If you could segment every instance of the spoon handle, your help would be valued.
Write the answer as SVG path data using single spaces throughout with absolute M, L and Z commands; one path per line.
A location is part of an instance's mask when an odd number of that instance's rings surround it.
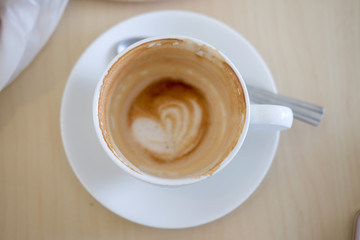
M 353 231 L 353 238 L 351 239 L 356 240 L 360 240 L 360 211 L 358 211 L 355 216 Z
M 246 85 L 249 93 L 250 100 L 256 103 L 265 104 L 275 104 L 279 105 L 286 106 L 292 109 L 294 117 L 295 118 L 302 121 L 310 124 L 317 127 L 320 123 L 323 117 L 325 109 L 323 107 L 308 103 L 298 100 L 283 96 L 261 89 L 252 86 Z

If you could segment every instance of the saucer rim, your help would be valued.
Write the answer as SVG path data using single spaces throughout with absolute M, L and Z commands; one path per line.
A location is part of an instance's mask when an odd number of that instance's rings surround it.
M 153 11 L 134 16 L 118 23 L 108 29 L 102 33 L 83 51 L 72 69 L 63 92 L 60 110 L 60 129 L 62 141 L 66 156 L 71 167 L 77 178 L 90 195 L 95 199 L 103 206 L 110 211 L 123 218 L 135 223 L 146 226 L 163 229 L 180 229 L 194 227 L 209 223 L 223 217 L 237 208 L 247 200 L 258 188 L 266 176 L 271 166 L 278 148 L 280 136 L 280 132 L 277 132 L 275 137 L 274 146 L 269 154 L 268 153 L 270 161 L 268 161 L 263 175 L 258 180 L 252 189 L 243 200 L 238 202 L 235 206 L 232 205 L 224 209 L 220 215 L 209 220 L 202 221 L 197 224 L 184 225 L 177 227 L 171 227 L 148 224 L 128 217 L 118 213 L 106 205 L 90 191 L 82 176 L 78 173 L 74 164 L 70 159 L 70 154 L 66 146 L 64 124 L 65 100 L 71 84 L 69 80 L 72 79 L 79 65 L 82 61 L 84 56 L 95 43 L 99 41 L 102 37 L 115 29 L 122 24 L 126 24 L 138 18 L 146 18 L 161 14 L 165 15 L 168 14 L 192 15 L 194 17 L 199 17 L 211 22 L 210 24 L 219 24 L 221 28 L 224 28 L 228 31 L 230 31 L 237 35 L 237 37 L 242 38 L 243 41 L 260 62 L 269 77 L 270 83 L 270 89 L 269 90 L 275 93 L 277 92 L 275 82 L 268 67 L 263 59 L 254 47 L 240 34 L 227 25 L 217 20 L 206 15 L 194 12 L 178 10 L 161 10 L 159 11 Z

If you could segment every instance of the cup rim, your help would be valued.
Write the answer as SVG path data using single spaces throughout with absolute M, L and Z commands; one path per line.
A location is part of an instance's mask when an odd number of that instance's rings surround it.
M 136 178 L 152 184 L 164 186 L 178 186 L 187 185 L 201 181 L 210 177 L 221 171 L 224 167 L 230 163 L 241 147 L 247 134 L 250 122 L 250 102 L 247 89 L 244 81 L 239 71 L 229 58 L 219 50 L 208 43 L 193 37 L 178 35 L 162 35 L 160 36 L 145 38 L 129 46 L 124 50 L 115 56 L 107 65 L 96 86 L 93 99 L 93 122 L 97 137 L 99 140 L 102 147 L 114 163 L 127 173 Z M 217 169 L 209 174 L 204 174 L 199 176 L 178 178 L 163 178 L 151 175 L 142 171 L 138 172 L 128 165 L 114 154 L 112 150 L 110 150 L 105 140 L 100 126 L 98 110 L 100 91 L 102 87 L 104 80 L 112 66 L 126 53 L 132 49 L 138 46 L 151 41 L 161 40 L 162 39 L 176 39 L 181 40 L 188 39 L 197 43 L 198 44 L 207 46 L 217 51 L 225 60 L 235 73 L 242 87 L 244 93 L 246 109 L 246 114 L 244 126 L 235 146 L 231 151 L 220 163 Z M 125 159 L 130 162 L 132 162 L 123 155 L 120 150 L 121 155 L 120 157 Z

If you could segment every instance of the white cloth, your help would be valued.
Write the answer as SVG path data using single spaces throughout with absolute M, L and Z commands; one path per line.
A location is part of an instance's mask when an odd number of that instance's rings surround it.
M 68 0 L 0 0 L 0 91 L 12 81 L 28 66 L 48 40 L 58 23 L 67 4 Z

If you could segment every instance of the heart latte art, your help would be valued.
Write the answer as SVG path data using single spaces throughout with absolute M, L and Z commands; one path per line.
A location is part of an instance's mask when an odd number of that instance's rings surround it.
M 206 129 L 206 122 L 203 117 L 207 112 L 205 99 L 199 91 L 192 87 L 180 81 L 168 80 L 163 80 L 152 84 L 143 91 L 136 99 L 132 105 L 130 110 L 131 130 L 134 137 L 141 147 L 143 147 L 148 154 L 156 160 L 169 162 L 177 159 L 191 152 L 197 146 L 203 135 Z

